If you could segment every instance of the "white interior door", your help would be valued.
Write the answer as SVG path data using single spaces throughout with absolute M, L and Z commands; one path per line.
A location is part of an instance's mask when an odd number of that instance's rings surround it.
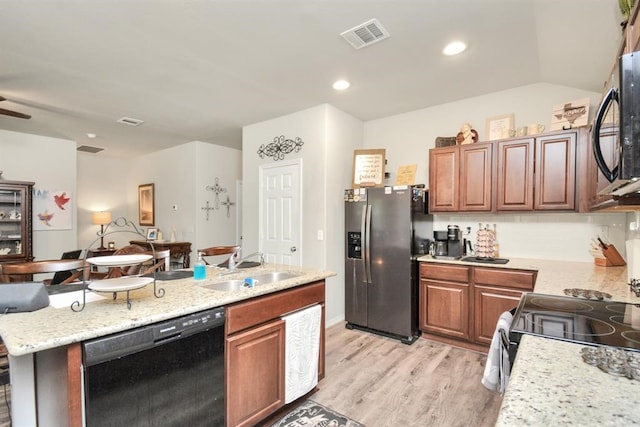
M 301 174 L 302 164 L 300 159 L 285 163 L 277 163 L 261 166 L 260 171 L 260 205 L 261 209 L 260 216 L 260 246 L 267 262 L 298 266 L 301 265 L 301 221 L 300 217 L 301 207 Z

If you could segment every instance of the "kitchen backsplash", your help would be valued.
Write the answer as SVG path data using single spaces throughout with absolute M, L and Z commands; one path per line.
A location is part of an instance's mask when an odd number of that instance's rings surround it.
M 573 213 L 528 213 L 526 214 L 478 214 L 434 215 L 434 230 L 446 230 L 449 224 L 459 225 L 464 238 L 470 239 L 474 246 L 479 223 L 489 224 L 491 228 L 496 224 L 500 251 L 499 256 L 503 258 L 526 258 L 577 261 L 592 261 L 593 259 L 589 253 L 590 240 L 598 236 L 614 244 L 625 258 L 625 237 L 628 219 L 627 215 L 633 214 L 617 213 L 581 214 Z M 467 227 L 471 227 L 471 232 L 467 235 Z

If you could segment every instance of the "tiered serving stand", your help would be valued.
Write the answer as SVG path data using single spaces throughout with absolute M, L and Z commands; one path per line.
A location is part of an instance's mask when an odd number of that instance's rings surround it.
M 129 276 L 91 281 L 87 281 L 87 274 L 83 274 L 83 284 L 82 301 L 74 301 L 71 305 L 71 310 L 75 312 L 82 311 L 86 304 L 86 294 L 87 290 L 98 292 L 112 293 L 114 301 L 118 292 L 126 292 L 127 309 L 131 309 L 130 291 L 145 287 L 153 282 L 154 287 L 154 297 L 159 298 L 163 297 L 165 292 L 163 288 L 157 288 L 156 281 L 156 270 L 153 269 L 153 276 Z M 153 254 L 146 254 L 115 255 L 107 256 L 86 258 L 89 250 L 99 239 L 105 236 L 117 233 L 132 233 L 145 238 L 144 234 L 130 221 L 123 217 L 119 217 L 107 225 L 102 232 L 97 232 L 98 238 L 93 241 L 85 251 L 84 262 L 85 271 L 89 271 L 88 265 L 112 267 L 137 265 L 155 259 L 155 249 L 153 243 L 148 242 Z

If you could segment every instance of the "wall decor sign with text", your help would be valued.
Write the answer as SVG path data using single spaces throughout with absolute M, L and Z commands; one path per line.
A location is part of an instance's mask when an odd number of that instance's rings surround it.
M 385 155 L 386 153 L 385 149 L 370 149 L 368 150 L 354 150 L 353 169 L 353 188 L 368 187 L 380 187 L 384 186 L 385 170 Z
M 74 203 L 71 191 L 65 190 L 54 190 L 33 188 L 33 230 L 67 230 L 72 229 L 72 215 Z
M 567 102 L 553 106 L 553 109 L 551 121 L 551 131 L 558 130 L 564 130 L 588 125 L 590 99 L 588 98 L 581 99 Z

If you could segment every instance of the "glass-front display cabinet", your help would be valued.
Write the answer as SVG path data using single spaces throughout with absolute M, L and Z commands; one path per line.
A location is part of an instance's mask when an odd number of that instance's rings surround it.
M 0 180 L 0 263 L 14 262 L 25 262 L 33 260 L 32 239 L 32 198 L 33 182 L 12 181 Z

